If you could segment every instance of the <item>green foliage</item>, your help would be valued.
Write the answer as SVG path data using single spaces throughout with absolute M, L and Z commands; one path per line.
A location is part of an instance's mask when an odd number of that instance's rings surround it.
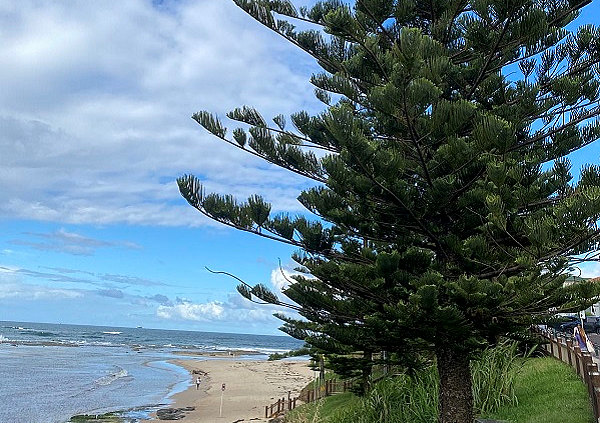
M 353 398 L 345 397 L 334 399 L 337 408 L 332 407 L 328 399 L 319 409 L 319 418 L 314 421 L 333 423 L 437 423 L 439 378 L 435 366 L 430 366 L 419 371 L 413 376 L 401 374 L 386 379 L 376 384 L 364 398 Z M 471 362 L 475 407 L 477 414 L 490 415 L 504 409 L 516 407 L 518 404 L 515 387 L 520 376 L 522 358 L 518 357 L 517 344 L 513 342 L 505 342 L 496 347 L 485 350 L 478 359 Z M 290 423 L 298 423 L 303 420 L 298 416 L 314 416 L 313 406 L 305 410 L 300 410 L 285 420 Z M 535 383 L 532 379 L 529 383 Z
M 574 370 L 568 365 L 550 357 L 526 360 L 515 380 L 515 393 L 518 401 L 504 405 L 494 412 L 482 413 L 482 418 L 523 423 L 590 423 L 594 420 L 586 387 Z
M 283 353 L 276 353 L 270 354 L 268 360 L 270 361 L 274 361 L 292 357 L 304 356 L 310 354 L 310 350 L 307 348 L 300 348 L 300 349 L 287 352 Z
M 552 358 L 530 358 L 512 368 L 518 368 L 518 372 L 514 372 L 514 398 L 501 404 L 493 411 L 481 411 L 479 418 L 524 423 L 590 423 L 593 419 L 587 392 L 584 385 L 573 369 L 567 365 Z M 435 396 L 435 392 L 428 392 L 428 388 L 435 390 L 437 385 L 434 380 L 428 379 L 426 374 L 419 379 L 420 386 L 414 386 L 415 381 L 406 383 L 406 379 L 388 380 L 375 386 L 372 395 L 367 399 L 358 399 L 350 394 L 336 395 L 314 404 L 300 407 L 286 417 L 286 423 L 380 423 L 384 422 L 403 423 L 424 422 L 437 423 Z M 474 386 L 480 385 L 474 375 Z M 378 410 L 386 410 L 379 414 Z
M 520 370 L 518 354 L 518 344 L 515 342 L 505 342 L 496 347 L 484 350 L 481 354 L 480 358 L 471 362 L 471 372 L 472 376 L 475 411 L 479 414 L 485 414 L 497 412 L 501 407 L 508 406 L 515 406 L 518 404 L 517 397 L 515 393 L 515 381 Z
M 437 395 L 438 379 L 436 369 L 432 366 L 421 372 L 414 378 L 404 375 L 378 383 L 372 391 L 354 407 L 346 407 L 339 409 L 328 421 L 335 423 L 369 423 L 373 422 L 390 423 L 404 422 L 425 423 L 437 423 Z
M 229 133 L 216 115 L 198 111 L 192 118 L 221 140 L 313 182 L 297 199 L 314 217 L 273 215 L 269 204 L 257 195 L 242 203 L 230 196 L 204 192 L 201 182 L 191 175 L 178 178 L 180 193 L 201 213 L 226 225 L 298 247 L 302 251 L 294 256 L 303 272 L 285 292 L 303 319 L 284 319 L 283 331 L 307 341 L 319 353 L 326 353 L 334 366 L 338 357 L 357 357 L 354 370 L 367 375 L 370 355 L 385 352 L 408 371 L 448 349 L 461 367 L 502 335 L 521 339 L 530 324 L 543 321 L 553 312 L 583 310 L 600 297 L 599 283 L 562 284 L 574 265 L 595 259 L 600 245 L 600 167 L 587 165 L 576 180 L 567 156 L 600 138 L 599 29 L 588 24 L 572 32 L 567 28 L 587 1 L 481 0 L 464 2 L 436 1 L 357 0 L 350 5 L 340 0 L 317 1 L 313 7 L 296 9 L 289 0 L 233 0 L 250 16 L 314 57 L 322 71 L 310 78 L 327 108 L 313 116 L 303 110 L 290 116 L 290 126 L 280 114 L 269 121 L 248 105 L 234 110 L 226 116 L 242 126 Z M 282 303 L 263 286 L 243 284 L 242 295 L 276 304 Z M 457 409 L 471 401 L 466 398 L 447 407 Z M 298 29 L 293 22 L 309 23 L 310 29 Z M 351 370 L 351 361 L 342 364 Z
M 338 410 L 352 406 L 352 404 L 356 402 L 356 397 L 349 392 L 337 394 L 309 404 L 303 405 L 285 414 L 285 423 L 324 423 L 330 421 L 330 416 L 335 415 Z

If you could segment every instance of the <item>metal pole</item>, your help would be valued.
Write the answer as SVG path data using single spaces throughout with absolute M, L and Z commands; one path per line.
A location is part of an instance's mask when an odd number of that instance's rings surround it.
M 223 399 L 223 392 L 225 391 L 221 391 L 220 405 L 219 416 L 220 417 L 222 417 Z
M 225 390 L 225 383 L 223 383 L 222 386 L 221 391 L 220 404 L 219 417 L 222 417 L 223 399 L 223 394 Z

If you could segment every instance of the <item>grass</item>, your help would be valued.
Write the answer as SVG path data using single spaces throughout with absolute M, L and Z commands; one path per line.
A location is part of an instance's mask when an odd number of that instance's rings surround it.
M 524 359 L 509 390 L 516 398 L 497 405 L 494 412 L 484 412 L 478 417 L 515 423 L 592 423 L 593 417 L 586 387 L 574 370 L 566 364 L 549 357 Z M 419 383 L 415 383 L 402 376 L 379 383 L 367 397 L 359 398 L 350 393 L 339 394 L 298 408 L 286 416 L 287 423 L 433 423 L 437 421 L 436 405 L 431 402 L 436 399 L 435 389 L 432 385 L 432 374 L 423 374 Z
M 357 397 L 352 392 L 347 392 L 334 395 L 312 403 L 304 405 L 293 410 L 286 414 L 285 422 L 302 423 L 314 423 L 327 421 L 329 417 L 335 415 L 337 411 L 349 406 L 357 401 Z
M 594 421 L 586 387 L 574 370 L 568 365 L 550 357 L 545 357 L 526 360 L 515 381 L 515 393 L 519 403 L 503 406 L 495 413 L 481 416 L 490 419 L 504 420 L 514 423 L 590 423 Z
M 487 349 L 483 351 L 479 360 L 475 360 L 471 361 L 472 386 L 474 401 L 474 408 L 476 413 L 492 413 L 499 409 L 503 405 L 516 403 L 517 399 L 514 388 L 515 379 L 519 371 L 521 360 L 518 351 L 518 344 L 515 342 L 504 342 L 496 347 Z
M 399 423 L 403 422 L 418 423 L 435 423 L 437 411 L 436 400 L 436 382 L 437 376 L 435 369 L 431 368 L 421 373 L 417 381 L 405 375 L 402 375 L 379 382 L 373 390 L 365 397 L 361 398 L 352 393 L 337 394 L 307 405 L 302 406 L 286 415 L 286 422 L 301 423 Z

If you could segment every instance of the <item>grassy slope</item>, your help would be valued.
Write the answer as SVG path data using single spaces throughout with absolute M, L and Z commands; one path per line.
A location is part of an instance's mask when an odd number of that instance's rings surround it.
M 350 407 L 359 399 L 353 394 L 349 392 L 331 396 L 314 403 L 303 405 L 292 411 L 286 414 L 286 422 L 293 423 L 321 423 L 327 421 L 337 410 L 348 407 Z
M 516 379 L 516 393 L 518 400 L 518 406 L 505 406 L 496 414 L 483 417 L 509 421 L 516 423 L 589 423 L 593 421 L 593 417 L 586 387 L 574 370 L 568 365 L 550 357 L 527 360 Z
M 503 406 L 497 414 L 480 416 L 489 419 L 503 420 L 516 423 L 591 423 L 593 418 L 586 387 L 571 367 L 552 358 L 535 358 L 526 360 L 520 372 L 515 381 L 515 388 L 518 399 L 518 406 Z M 288 415 L 287 422 L 294 423 L 314 423 L 335 422 L 335 410 L 352 407 L 360 399 L 348 393 L 330 397 L 316 404 L 311 404 L 301 407 Z

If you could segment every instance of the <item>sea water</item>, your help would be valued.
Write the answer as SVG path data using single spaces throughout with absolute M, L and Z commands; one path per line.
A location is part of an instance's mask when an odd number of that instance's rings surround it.
M 180 352 L 202 352 L 243 350 L 258 353 L 253 358 L 267 358 L 266 354 L 297 349 L 303 344 L 289 337 L 146 329 L 12 322 L 0 322 L 0 423 L 63 423 L 76 414 L 99 414 L 117 410 L 132 422 L 140 418 L 147 418 L 150 412 L 169 403 L 170 396 L 187 388 L 191 379 L 187 371 L 168 362 L 181 357 Z

